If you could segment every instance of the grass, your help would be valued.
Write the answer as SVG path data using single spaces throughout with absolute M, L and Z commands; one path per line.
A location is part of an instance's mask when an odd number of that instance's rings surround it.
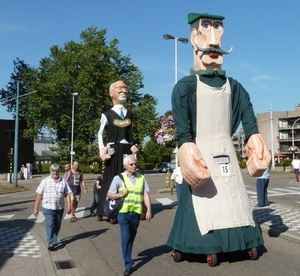
M 0 194 L 3 193 L 8 193 L 19 192 L 24 191 L 29 189 L 27 188 L 26 188 L 23 186 L 16 186 L 18 187 L 12 186 L 0 186 Z

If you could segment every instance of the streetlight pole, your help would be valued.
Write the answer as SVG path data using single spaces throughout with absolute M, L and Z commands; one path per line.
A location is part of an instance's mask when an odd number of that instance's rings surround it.
M 270 130 L 271 140 L 271 144 L 272 160 L 271 158 L 272 162 L 272 171 L 275 171 L 275 162 L 274 153 L 275 155 L 274 147 L 273 130 L 273 120 L 272 109 L 272 105 L 270 102 Z M 278 156 L 278 160 L 279 162 L 279 158 Z
M 164 34 L 163 37 L 165 40 L 174 39 L 175 47 L 175 58 L 174 56 L 175 62 L 175 84 L 176 84 L 178 79 L 177 78 L 178 69 L 177 62 L 178 64 L 177 49 L 177 41 L 179 41 L 185 44 L 188 43 L 189 40 L 186 38 L 181 38 L 173 36 L 168 34 Z
M 20 82 L 21 81 L 17 80 L 17 92 L 16 97 L 8 100 L 2 103 L 6 103 L 11 101 L 16 100 L 15 121 L 15 128 L 14 139 L 13 158 L 14 162 L 13 163 L 13 173 L 14 187 L 17 187 L 18 185 L 18 174 L 17 176 L 18 170 L 18 152 L 19 126 L 19 98 L 21 98 L 37 92 L 38 91 L 35 91 L 29 92 L 20 96 L 19 93 L 19 86 Z
M 13 171 L 13 175 L 14 187 L 16 187 L 18 186 L 17 182 L 18 184 L 18 141 L 19 123 L 19 80 L 17 80 L 17 89 L 16 102 L 15 121 L 15 126 L 14 145 L 14 160 Z
M 292 126 L 292 144 L 293 158 L 294 159 L 295 148 L 294 145 L 294 129 L 295 123 L 299 120 L 300 120 L 300 118 L 296 119 L 298 120 L 295 120 Z
M 181 38 L 173 36 L 168 34 L 164 34 L 163 37 L 165 40 L 174 39 L 175 47 L 175 58 L 174 56 L 175 62 L 175 84 L 177 83 L 178 79 L 178 63 L 177 46 L 178 46 L 177 43 L 179 41 L 185 44 L 188 43 L 188 39 L 186 38 Z M 175 154 L 175 168 L 178 167 L 178 158 L 177 154 L 178 148 L 178 143 L 176 140 L 175 144 L 176 143 L 174 152 Z
M 71 149 L 70 153 L 71 159 L 71 167 L 73 163 L 73 157 L 75 153 L 73 150 L 73 146 L 74 134 L 74 108 L 75 96 L 78 96 L 78 93 L 76 92 L 74 93 L 72 93 L 72 121 L 71 138 Z

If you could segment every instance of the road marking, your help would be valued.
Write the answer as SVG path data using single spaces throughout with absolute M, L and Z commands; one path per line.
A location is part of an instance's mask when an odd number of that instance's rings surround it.
M 247 191 L 247 194 L 250 195 L 252 196 L 250 197 L 256 197 L 256 192 L 251 191 Z
M 174 203 L 174 201 L 168 198 L 158 198 L 160 199 L 155 199 L 163 205 L 170 205 Z
M 78 219 L 80 217 L 81 219 L 84 215 L 84 211 L 89 208 L 83 207 L 79 207 L 78 209 L 77 207 L 75 214 Z M 64 220 L 66 220 L 71 218 L 71 214 L 66 214 L 64 218 Z
M 288 189 L 292 189 L 300 191 L 300 188 L 298 187 L 285 187 Z
M 45 218 L 42 212 L 39 212 L 38 216 L 36 218 L 33 214 L 27 219 L 30 220 L 36 223 L 42 223 L 45 219 Z
M 15 214 L 11 214 L 13 215 L 1 215 L 0 218 L 3 218 L 8 219 L 12 218 Z
M 284 188 L 273 188 L 271 189 L 270 190 L 269 188 L 268 193 L 274 193 L 274 194 L 279 192 L 283 193 L 281 192 L 286 192 L 288 193 L 295 192 L 290 189 Z M 300 192 L 300 190 L 297 191 Z
M 276 196 L 293 195 L 300 195 L 300 188 L 296 187 L 287 187 L 285 188 L 274 188 L 268 189 L 268 196 L 273 197 L 271 196 Z M 257 195 L 256 192 L 252 191 L 247 191 L 248 195 L 252 198 L 256 198 Z
M 274 196 L 278 196 L 291 195 L 300 195 L 300 191 L 299 193 L 284 193 L 270 194 L 268 192 L 268 198 L 270 195 L 270 197 Z

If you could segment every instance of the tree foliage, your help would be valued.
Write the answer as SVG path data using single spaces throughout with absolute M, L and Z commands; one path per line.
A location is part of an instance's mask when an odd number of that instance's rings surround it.
M 148 163 L 159 164 L 163 162 L 170 162 L 172 153 L 175 147 L 175 136 L 174 138 L 175 130 L 175 126 L 172 115 L 172 111 L 167 111 L 166 113 L 155 121 L 155 132 L 153 132 L 152 139 L 148 140 L 139 155 L 143 161 Z
M 56 45 L 51 47 L 49 57 L 41 58 L 38 69 L 31 67 L 18 59 L 14 63 L 14 72 L 11 76 L 11 82 L 0 93 L 2 102 L 16 95 L 16 79 L 20 80 L 20 95 L 32 91 L 38 91 L 20 100 L 20 114 L 27 122 L 28 128 L 24 133 L 25 137 L 33 139 L 45 130 L 50 131 L 52 135 L 56 137 L 56 149 L 63 160 L 69 160 L 71 135 L 73 94 L 78 92 L 78 96 L 74 97 L 74 143 L 75 159 L 85 163 L 89 160 L 98 158 L 97 137 L 101 113 L 112 107 L 112 103 L 109 94 L 109 87 L 112 82 L 123 79 L 129 87 L 129 99 L 125 106 L 135 113 L 134 130 L 133 135 L 136 140 L 143 141 L 146 136 L 153 136 L 157 123 L 157 115 L 155 111 L 157 100 L 149 94 L 143 95 L 137 91 L 143 87 L 143 77 L 140 71 L 131 61 L 130 56 L 123 56 L 118 47 L 118 40 L 114 39 L 108 43 L 105 38 L 106 29 L 98 30 L 93 26 L 80 33 L 80 42 L 70 41 L 64 44 L 62 48 Z M 15 112 L 15 102 L 5 103 L 9 112 Z
M 29 87 L 30 83 L 27 77 L 27 76 L 31 70 L 30 66 L 23 61 L 17 58 L 14 62 L 13 60 L 14 68 L 13 72 L 11 75 L 10 82 L 8 83 L 6 87 L 8 89 L 1 89 L 0 92 L 1 99 L 0 100 L 6 107 L 7 112 L 12 113 L 15 117 L 16 107 L 15 100 L 11 100 L 16 98 L 17 96 L 17 81 L 19 80 L 23 80 L 23 82 L 19 82 L 19 98 L 20 98 L 25 94 L 28 92 Z M 24 101 L 20 102 L 19 114 L 20 118 L 24 116 L 24 109 L 21 107 L 25 106 Z
M 164 146 L 157 144 L 154 140 L 150 140 L 145 143 L 145 145 L 143 149 L 139 154 L 139 161 L 142 154 L 142 159 L 143 161 L 148 163 L 159 164 L 163 162 L 170 162 L 171 156 L 172 151 L 173 153 L 174 142 L 172 143 L 168 143 Z

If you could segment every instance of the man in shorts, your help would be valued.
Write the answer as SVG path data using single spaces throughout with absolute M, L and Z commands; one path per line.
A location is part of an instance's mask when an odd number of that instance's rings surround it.
M 300 161 L 297 155 L 296 155 L 291 164 L 294 172 L 295 173 L 296 181 L 297 182 L 299 182 L 299 175 Z
M 84 194 L 87 194 L 87 187 L 82 173 L 79 169 L 79 163 L 76 161 L 74 161 L 71 170 L 68 171 L 65 177 L 66 182 L 67 181 L 70 188 L 72 192 L 70 195 L 71 201 L 71 217 L 70 221 L 75 223 L 76 219 L 75 212 L 78 206 L 78 202 L 80 201 L 81 193 L 81 184 L 84 189 Z

